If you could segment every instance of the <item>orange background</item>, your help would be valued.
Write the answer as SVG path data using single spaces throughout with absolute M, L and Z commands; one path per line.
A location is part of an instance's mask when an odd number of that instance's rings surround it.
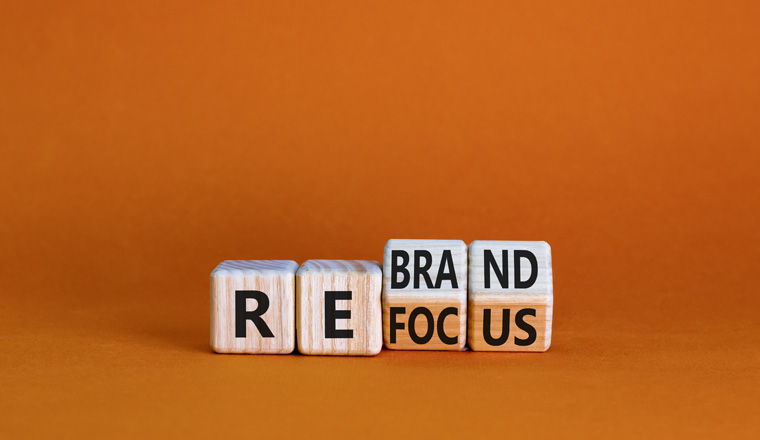
M 0 437 L 100 438 L 323 435 L 477 437 L 650 437 L 759 438 L 759 351 L 760 214 L 760 2 L 657 1 L 623 3 L 606 1 L 356 2 L 6 2 L 0 7 L 0 293 Z M 545 240 L 552 244 L 555 280 L 555 318 L 552 348 L 545 354 L 384 352 L 375 358 L 213 355 L 209 350 L 208 274 L 221 259 L 380 259 L 388 238 L 439 238 Z

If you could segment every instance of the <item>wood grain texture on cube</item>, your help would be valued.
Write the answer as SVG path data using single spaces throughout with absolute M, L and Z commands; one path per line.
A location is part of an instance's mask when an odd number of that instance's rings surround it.
M 282 354 L 293 353 L 295 346 L 295 275 L 298 265 L 295 261 L 273 260 L 228 260 L 219 264 L 212 272 L 210 278 L 210 290 L 211 348 L 218 353 L 243 353 Z M 261 317 L 271 331 L 274 337 L 263 337 L 252 321 L 246 320 L 246 337 L 236 337 L 235 326 L 235 291 L 254 290 L 264 292 L 270 301 L 266 311 Z M 255 300 L 249 299 L 245 310 L 255 310 L 257 305 Z
M 553 309 L 553 277 L 550 245 L 546 242 L 534 241 L 475 241 L 470 244 L 469 251 L 468 336 L 468 344 L 473 351 L 546 351 L 551 344 Z M 528 251 L 535 256 L 537 264 L 537 278 L 530 287 L 525 288 L 516 286 L 516 275 L 522 283 L 530 278 L 531 268 L 526 259 L 521 259 L 519 275 L 515 273 L 515 251 Z M 518 340 L 525 340 L 528 336 L 527 330 L 519 328 L 516 322 L 516 315 L 522 310 L 526 310 L 521 315 L 522 321 L 535 329 L 537 338 L 529 345 L 520 345 Z M 504 343 L 487 343 L 484 331 L 484 310 L 490 310 L 490 326 L 489 335 L 493 338 L 500 338 L 507 329 L 509 336 Z M 506 285 L 502 285 L 492 264 L 486 265 L 486 251 L 490 252 L 497 267 L 506 278 Z M 503 325 L 502 319 L 504 310 L 508 310 L 510 321 L 508 325 Z M 507 250 L 507 264 L 503 265 L 503 253 Z M 488 287 L 485 272 L 487 268 L 490 272 Z
M 384 252 L 383 279 L 383 330 L 385 347 L 390 349 L 411 350 L 462 350 L 466 344 L 467 316 L 467 281 L 468 277 L 467 246 L 462 240 L 422 240 L 392 239 L 387 242 Z M 426 343 L 417 343 L 411 338 L 409 322 L 410 316 L 416 308 L 424 308 L 429 310 L 433 316 L 436 329 L 431 338 Z M 409 273 L 408 285 L 401 287 L 393 287 L 393 251 L 405 251 L 410 259 L 406 267 Z M 419 277 L 419 284 L 415 288 L 414 277 L 415 251 L 428 251 L 431 257 L 431 267 L 427 272 L 430 278 L 430 286 L 423 277 Z M 447 250 L 451 257 L 451 265 L 445 268 L 454 271 L 455 283 L 448 280 L 437 280 L 443 256 Z M 441 338 L 438 329 L 438 320 L 440 312 L 449 307 L 455 307 L 458 314 L 445 316 L 443 321 L 444 337 L 457 339 L 455 344 L 447 344 Z M 394 331 L 391 327 L 391 318 L 390 309 L 403 306 L 405 314 L 397 316 L 397 322 L 404 324 L 404 329 Z M 415 333 L 419 336 L 425 335 L 428 330 L 428 319 L 418 315 L 415 320 Z M 397 282 L 402 278 L 397 276 Z
M 358 260 L 309 260 L 302 265 L 296 275 L 297 329 L 298 351 L 305 354 L 322 355 L 377 355 L 382 348 L 382 310 L 381 306 L 382 272 L 378 262 Z M 354 335 L 350 338 L 327 338 L 325 332 L 325 295 L 326 291 L 351 291 L 351 300 L 336 300 L 335 310 L 350 310 L 350 319 L 337 319 L 335 328 L 341 330 L 351 329 Z

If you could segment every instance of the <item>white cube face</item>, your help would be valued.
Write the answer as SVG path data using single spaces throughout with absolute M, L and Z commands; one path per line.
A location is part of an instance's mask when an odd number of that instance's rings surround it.
M 470 245 L 469 254 L 469 291 L 476 293 L 502 293 L 551 295 L 553 291 L 551 249 L 547 242 L 540 241 L 475 241 Z
M 447 291 L 466 291 L 467 285 L 467 246 L 462 240 L 418 240 L 392 239 L 387 242 L 384 252 L 383 277 L 383 284 L 384 292 L 390 294 L 401 292 Z

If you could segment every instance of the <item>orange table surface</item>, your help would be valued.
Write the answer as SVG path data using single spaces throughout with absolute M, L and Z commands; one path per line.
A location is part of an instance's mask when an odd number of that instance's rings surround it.
M 0 14 L 0 438 L 340 438 L 436 437 L 441 438 L 760 438 L 760 80 L 760 7 L 757 1 L 527 2 L 522 1 L 320 2 L 4 2 Z M 387 351 L 373 358 L 218 355 L 209 350 L 209 273 L 223 259 L 382 259 L 383 245 L 391 238 L 544 240 L 552 244 L 555 300 L 553 342 L 548 352 L 535 354 Z

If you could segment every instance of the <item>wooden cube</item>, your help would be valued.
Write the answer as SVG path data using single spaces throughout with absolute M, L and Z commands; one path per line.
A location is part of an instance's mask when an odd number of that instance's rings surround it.
M 469 249 L 469 302 L 468 338 L 469 347 L 474 351 L 545 351 L 550 347 L 553 309 L 553 284 L 550 246 L 545 242 L 513 241 L 473 241 Z
M 219 264 L 211 273 L 210 305 L 211 309 L 211 348 L 218 353 L 293 353 L 295 345 L 295 274 L 299 264 L 293 261 L 257 260 L 228 260 Z
M 406 240 L 390 239 L 385 246 L 383 272 L 383 325 L 385 346 L 390 349 L 417 350 L 462 350 L 466 344 L 467 309 L 467 246 L 462 240 Z
M 382 273 L 379 263 L 372 261 L 346 260 L 309 260 L 302 265 L 296 274 L 297 328 L 298 350 L 302 353 L 312 355 L 377 355 L 382 348 L 382 313 L 380 297 Z

